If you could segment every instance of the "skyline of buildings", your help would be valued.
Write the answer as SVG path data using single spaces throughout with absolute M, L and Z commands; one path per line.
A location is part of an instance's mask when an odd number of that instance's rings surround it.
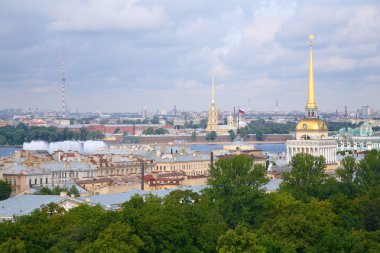
M 379 195 L 380 173 L 380 0 L 358 0 L 304 1 L 300 0 L 176 1 L 117 0 L 105 1 L 6 1 L 0 1 L 0 168 L 0 224 L 1 229 L 0 250 L 96 252 L 100 251 L 171 252 L 280 251 L 309 252 L 320 251 L 363 252 L 380 250 Z

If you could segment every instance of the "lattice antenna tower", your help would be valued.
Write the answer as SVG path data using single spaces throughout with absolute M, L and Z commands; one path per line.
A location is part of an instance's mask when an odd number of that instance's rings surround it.
M 279 112 L 278 100 L 276 98 L 276 103 L 275 112 Z
M 65 95 L 65 70 L 64 53 L 62 56 L 62 75 L 61 79 L 62 87 L 62 118 L 66 118 L 66 112 Z

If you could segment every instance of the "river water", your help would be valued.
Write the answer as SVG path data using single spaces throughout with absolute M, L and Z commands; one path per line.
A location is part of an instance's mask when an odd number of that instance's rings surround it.
M 253 144 L 255 148 L 263 151 L 264 152 L 275 154 L 281 153 L 286 151 L 286 145 L 283 143 L 260 143 L 256 144 Z M 209 153 L 210 152 L 214 150 L 218 150 L 223 149 L 224 145 L 220 144 L 191 144 L 193 145 L 188 145 L 192 150 Z M 0 157 L 3 156 L 8 156 L 13 155 L 15 151 L 19 150 L 22 148 L 6 147 L 0 147 Z
M 0 147 L 0 157 L 3 156 L 8 156 L 13 155 L 15 151 L 19 150 L 22 148 L 6 147 Z
M 251 144 L 257 149 L 262 150 L 265 154 L 266 152 L 274 154 L 282 153 L 286 151 L 286 144 L 282 143 L 259 143 L 255 144 Z M 190 149 L 197 151 L 204 152 L 210 152 L 214 150 L 218 150 L 223 149 L 224 145 L 220 144 L 191 144 L 193 145 L 188 145 Z

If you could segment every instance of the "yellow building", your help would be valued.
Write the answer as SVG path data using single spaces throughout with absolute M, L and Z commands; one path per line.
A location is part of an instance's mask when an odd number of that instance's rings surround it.
M 209 176 L 210 157 L 206 155 L 180 155 L 176 156 L 156 157 L 155 160 L 155 167 L 152 168 L 152 172 L 155 173 L 182 172 L 186 174 L 184 175 L 191 176 Z
M 89 192 L 92 193 L 96 190 L 98 190 L 98 189 L 110 186 L 113 182 L 113 180 L 109 178 L 101 178 L 99 179 L 80 180 L 75 180 L 75 183 L 79 185 L 84 189 Z
M 236 126 L 232 116 L 230 115 L 228 118 L 227 125 L 218 125 L 218 113 L 215 100 L 214 79 L 214 74 L 212 74 L 212 88 L 211 103 L 208 115 L 208 122 L 207 126 L 206 131 L 210 132 L 214 131 L 219 135 L 228 135 L 230 130 L 236 131 L 237 130 L 237 126 Z
M 310 43 L 310 55 L 309 72 L 308 93 L 308 97 L 306 107 L 305 106 L 306 111 L 304 119 L 300 120 L 296 127 L 296 140 L 287 140 L 287 161 L 290 162 L 293 156 L 299 153 L 304 153 L 318 156 L 322 155 L 326 160 L 327 164 L 336 164 L 336 140 L 328 139 L 328 129 L 326 123 L 318 118 L 317 107 L 315 100 L 314 88 L 313 65 L 313 56 L 312 51 L 314 35 L 309 35 Z

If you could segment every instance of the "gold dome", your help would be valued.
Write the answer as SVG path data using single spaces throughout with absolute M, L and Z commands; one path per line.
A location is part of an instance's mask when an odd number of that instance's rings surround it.
M 296 129 L 296 131 L 328 131 L 328 129 L 326 124 L 324 121 L 317 119 L 303 119 L 297 124 Z

